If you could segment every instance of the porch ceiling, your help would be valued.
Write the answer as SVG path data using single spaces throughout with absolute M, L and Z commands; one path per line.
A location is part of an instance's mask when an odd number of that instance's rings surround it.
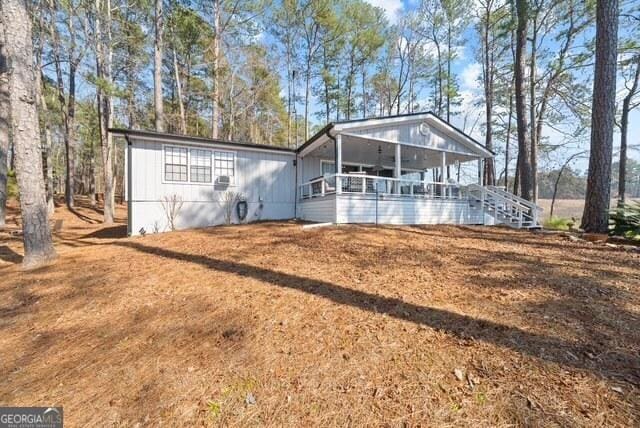
M 378 147 L 381 152 L 380 156 L 382 165 L 390 169 L 394 169 L 395 161 L 395 147 L 397 143 L 390 142 L 364 136 L 342 135 L 342 163 L 353 163 L 373 166 L 379 162 Z M 402 168 L 412 170 L 423 170 L 442 166 L 442 151 L 431 148 L 408 145 L 401 145 Z M 335 147 L 333 141 L 329 140 L 308 155 L 332 161 L 335 157 Z M 465 154 L 446 152 L 446 164 L 450 165 L 459 162 L 466 162 L 479 159 L 479 157 Z

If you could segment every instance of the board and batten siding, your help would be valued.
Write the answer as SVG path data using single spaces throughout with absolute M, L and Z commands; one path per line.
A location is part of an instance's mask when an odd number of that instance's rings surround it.
M 322 159 L 320 157 L 314 156 L 309 155 L 299 159 L 301 169 L 300 170 L 300 182 L 303 183 L 307 182 L 322 175 L 321 166 Z
M 244 195 L 248 204 L 248 212 L 245 222 L 264 220 L 279 220 L 290 219 L 295 216 L 295 170 L 293 153 L 262 150 L 244 147 L 218 146 L 214 144 L 200 144 L 160 142 L 131 138 L 131 143 L 131 195 L 126 196 L 131 199 L 130 223 L 132 235 L 137 235 L 143 227 L 146 233 L 167 231 L 169 227 L 163 203 L 164 198 L 176 195 L 184 201 L 176 222 L 177 229 L 196 228 L 224 224 L 224 194 L 226 190 Z M 235 178 L 233 183 L 227 187 L 212 183 L 178 183 L 165 181 L 164 172 L 164 146 L 202 149 L 235 153 Z M 214 166 L 212 157 L 212 175 L 215 182 Z M 234 207 L 233 222 L 238 222 Z
M 420 131 L 421 122 L 414 122 L 398 125 L 388 125 L 371 128 L 355 129 L 346 132 L 364 137 L 369 137 L 388 141 L 392 141 L 415 145 L 424 146 L 432 149 L 471 155 L 477 154 L 468 147 L 456 141 L 441 131 L 432 126 L 428 126 L 429 132 L 424 135 Z

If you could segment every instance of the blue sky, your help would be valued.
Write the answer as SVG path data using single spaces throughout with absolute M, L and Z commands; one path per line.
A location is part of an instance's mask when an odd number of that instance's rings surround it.
M 454 71 L 457 75 L 464 101 L 464 108 L 467 113 L 467 117 L 473 117 L 477 114 L 482 114 L 482 107 L 475 107 L 476 102 L 482 100 L 482 88 L 478 78 L 481 72 L 481 66 L 475 57 L 477 46 L 476 37 L 471 29 L 467 30 L 465 46 L 459 49 L 459 57 L 454 64 Z M 390 21 L 396 21 L 398 14 L 404 10 L 410 10 L 416 6 L 416 0 L 365 0 L 371 4 L 384 9 Z M 640 145 L 640 109 L 631 112 L 629 124 L 629 145 Z M 588 135 L 584 139 L 571 144 L 572 148 L 565 149 L 555 157 L 560 162 L 574 152 L 588 149 L 589 145 Z M 542 135 L 548 137 L 550 144 L 556 144 L 562 141 L 561 135 L 547 127 Z M 617 160 L 617 153 L 619 149 L 620 139 L 619 129 L 615 128 L 614 143 L 614 161 Z M 483 136 L 481 131 L 482 120 L 477 125 L 471 132 L 478 140 L 483 141 Z M 583 170 L 587 168 L 588 162 L 586 158 L 575 162 L 575 167 Z M 460 127 L 464 126 L 462 115 L 453 119 L 454 124 Z M 640 155 L 638 151 L 630 150 L 629 156 L 640 161 Z M 540 165 L 552 167 L 556 162 L 555 160 L 550 163 L 542 159 Z M 618 91 L 623 89 L 623 82 L 620 78 L 618 85 Z

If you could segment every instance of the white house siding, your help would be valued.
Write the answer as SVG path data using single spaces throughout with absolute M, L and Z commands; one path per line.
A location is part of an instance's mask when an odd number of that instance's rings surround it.
M 248 205 L 247 221 L 292 219 L 295 214 L 295 170 L 293 153 L 270 151 L 232 146 L 220 146 L 212 144 L 166 143 L 131 138 L 132 181 L 130 222 L 132 235 L 139 234 L 141 227 L 148 233 L 168 230 L 168 223 L 162 202 L 164 198 L 176 195 L 182 199 L 183 205 L 176 222 L 176 227 L 180 229 L 203 227 L 224 223 L 223 197 L 226 190 L 245 195 Z M 235 175 L 235 184 L 223 187 L 212 184 L 188 183 L 168 183 L 164 181 L 163 170 L 163 149 L 165 145 L 192 148 L 202 148 L 236 153 Z M 234 222 L 238 221 L 234 210 Z
M 386 125 L 372 128 L 355 129 L 345 131 L 345 132 L 361 136 L 366 136 L 388 141 L 395 141 L 428 147 L 434 149 L 473 155 L 477 154 L 468 147 L 458 142 L 432 126 L 429 126 L 429 132 L 426 136 L 420 133 L 420 122 L 413 122 L 411 123 Z
M 378 223 L 393 224 L 483 224 L 483 214 L 481 209 L 472 207 L 468 200 L 413 199 L 387 195 L 378 201 L 377 215 Z M 374 195 L 338 195 L 336 203 L 336 223 L 376 223 L 376 201 Z
M 321 168 L 321 158 L 314 156 L 309 156 L 302 157 L 300 162 L 301 168 L 300 175 L 301 179 L 301 183 L 307 182 L 322 175 Z
M 328 222 L 334 223 L 336 220 L 336 199 L 335 195 L 329 195 L 324 197 L 304 200 L 299 204 L 299 217 L 303 220 L 323 223 Z

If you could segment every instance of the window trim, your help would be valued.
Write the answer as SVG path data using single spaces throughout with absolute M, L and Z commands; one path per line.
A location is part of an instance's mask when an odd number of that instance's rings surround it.
M 188 147 L 188 183 L 196 185 L 210 185 L 214 183 L 214 167 L 213 150 L 199 147 Z M 193 181 L 191 175 L 192 161 L 191 156 L 191 152 L 194 150 L 208 152 L 209 154 L 210 165 L 209 166 L 211 170 L 210 173 L 210 181 Z
M 161 179 L 162 184 L 184 185 L 205 186 L 213 186 L 218 185 L 215 164 L 215 152 L 219 152 L 228 153 L 233 155 L 233 165 L 234 175 L 228 186 L 231 187 L 235 187 L 237 183 L 237 179 L 236 178 L 238 173 L 237 164 L 237 151 L 223 148 L 209 147 L 204 147 L 200 145 L 188 145 L 167 143 L 161 145 Z M 166 164 L 165 161 L 165 152 L 167 147 L 172 148 L 177 148 L 186 149 L 187 153 L 187 181 L 178 181 L 166 180 L 165 171 Z M 195 182 L 191 181 L 191 149 L 209 151 L 211 158 L 211 182 Z
M 212 151 L 212 177 L 214 185 L 220 185 L 217 180 L 220 175 L 218 175 L 216 170 L 215 163 L 215 156 L 216 152 L 224 153 L 233 155 L 233 162 L 232 160 L 234 174 L 231 178 L 230 182 L 228 186 L 236 186 L 237 168 L 237 152 L 232 150 L 218 149 L 214 148 Z
M 189 148 L 184 146 L 176 145 L 168 145 L 162 144 L 161 163 L 161 169 L 162 183 L 171 184 L 189 184 Z M 166 149 L 169 148 L 173 149 L 175 148 L 182 149 L 186 149 L 186 173 L 187 177 L 185 181 L 167 180 L 166 173 Z

